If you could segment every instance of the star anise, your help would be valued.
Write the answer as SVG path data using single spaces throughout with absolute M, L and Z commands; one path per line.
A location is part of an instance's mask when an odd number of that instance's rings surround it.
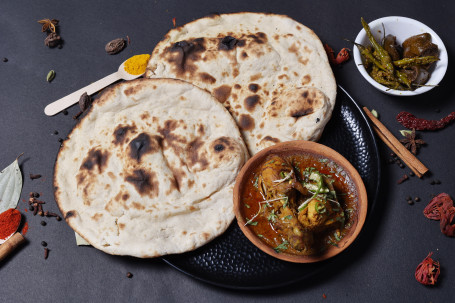
M 415 130 L 414 128 L 411 133 L 405 133 L 405 138 L 400 140 L 401 144 L 402 142 L 406 148 L 411 151 L 412 154 L 416 155 L 418 150 L 421 146 L 425 144 L 425 141 L 421 139 L 416 139 L 416 135 Z
M 44 25 L 42 27 L 42 32 L 50 31 L 54 33 L 56 32 L 56 25 L 58 24 L 59 20 L 55 19 L 44 19 L 37 21 L 37 22 Z

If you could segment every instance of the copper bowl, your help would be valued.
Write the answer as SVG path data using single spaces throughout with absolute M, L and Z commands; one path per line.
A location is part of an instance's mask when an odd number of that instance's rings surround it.
M 243 167 L 236 179 L 234 190 L 234 211 L 240 228 L 247 238 L 257 247 L 264 252 L 276 258 L 287 261 L 297 263 L 312 263 L 328 259 L 344 251 L 356 238 L 359 234 L 364 224 L 366 218 L 368 201 L 365 186 L 357 170 L 351 165 L 347 159 L 334 150 L 324 145 L 308 141 L 290 141 L 277 144 L 261 151 L 252 157 Z M 312 154 L 326 158 L 341 166 L 352 181 L 358 196 L 357 201 L 357 212 L 353 219 L 352 225 L 347 234 L 338 242 L 338 246 L 331 246 L 322 253 L 315 255 L 295 255 L 283 252 L 277 252 L 258 237 L 246 223 L 245 215 L 243 213 L 243 208 L 242 195 L 250 173 L 263 164 L 265 159 L 270 155 L 275 154 L 282 155 L 299 153 L 299 152 Z

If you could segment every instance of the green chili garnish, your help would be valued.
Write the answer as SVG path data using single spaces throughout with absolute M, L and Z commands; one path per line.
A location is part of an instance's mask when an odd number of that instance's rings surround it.
M 289 242 L 285 240 L 281 243 L 281 244 L 274 248 L 274 250 L 278 253 L 279 253 L 283 250 L 286 250 L 288 248 Z

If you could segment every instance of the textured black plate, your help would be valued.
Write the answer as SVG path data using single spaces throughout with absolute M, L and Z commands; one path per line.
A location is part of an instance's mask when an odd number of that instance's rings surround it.
M 224 234 L 208 244 L 194 251 L 182 254 L 163 257 L 164 261 L 179 270 L 197 279 L 216 285 L 229 288 L 244 289 L 263 289 L 277 287 L 285 285 L 308 278 L 325 268 L 333 259 L 317 263 L 307 264 L 295 264 L 276 259 L 264 253 L 254 246 L 243 234 L 235 221 Z M 365 184 L 369 200 L 367 220 L 373 213 L 379 188 L 380 172 L 380 164 L 379 155 L 375 139 L 372 131 L 368 124 L 365 116 L 359 107 L 343 88 L 339 87 L 336 105 L 331 119 L 327 126 L 319 143 L 329 146 L 337 151 L 347 158 L 360 174 Z

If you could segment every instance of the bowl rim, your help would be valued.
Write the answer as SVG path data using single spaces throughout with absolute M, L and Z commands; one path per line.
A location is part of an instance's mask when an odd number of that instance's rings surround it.
M 416 26 L 422 28 L 432 36 L 432 41 L 437 44 L 440 52 L 439 60 L 436 64 L 440 70 L 437 75 L 432 74 L 430 78 L 434 86 L 426 86 L 418 88 L 413 91 L 406 91 L 394 90 L 380 84 L 371 78 L 364 67 L 360 53 L 357 47 L 354 47 L 353 54 L 355 63 L 359 71 L 366 80 L 377 89 L 386 94 L 398 96 L 415 96 L 429 91 L 435 87 L 443 78 L 447 70 L 448 62 L 448 54 L 442 39 L 429 27 L 423 23 L 417 20 L 411 18 L 399 16 L 390 16 L 384 17 L 372 21 L 368 23 L 371 29 L 382 23 L 384 24 L 394 22 L 405 22 Z M 362 28 L 356 37 L 355 42 L 360 43 L 366 36 L 366 31 Z M 432 79 L 431 78 L 432 76 L 436 76 Z
M 273 257 L 286 261 L 297 263 L 312 263 L 322 261 L 328 259 L 337 255 L 349 247 L 359 235 L 364 225 L 366 218 L 368 206 L 368 198 L 365 186 L 359 173 L 346 158 L 331 148 L 321 144 L 311 141 L 297 140 L 293 141 L 282 142 L 262 150 L 249 159 L 242 168 L 236 179 L 233 193 L 234 207 L 234 212 L 239 226 L 245 236 L 259 249 Z M 329 247 L 323 254 L 305 256 L 303 255 L 295 255 L 281 252 L 277 253 L 274 249 L 263 242 L 259 238 L 246 224 L 246 220 L 242 214 L 241 208 L 241 194 L 248 176 L 248 172 L 262 163 L 265 158 L 271 154 L 279 154 L 296 152 L 301 151 L 310 153 L 327 158 L 341 166 L 347 173 L 350 177 L 355 187 L 358 194 L 357 216 L 354 228 L 339 242 L 343 245 Z

